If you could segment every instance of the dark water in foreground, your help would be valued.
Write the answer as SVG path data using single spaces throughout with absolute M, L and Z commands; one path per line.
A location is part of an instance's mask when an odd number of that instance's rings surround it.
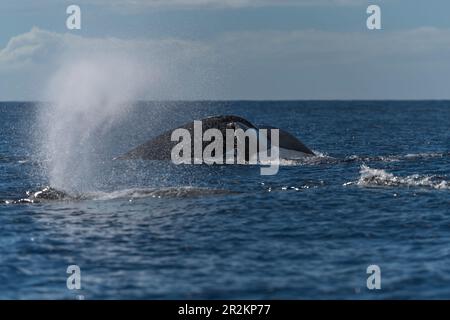
M 0 103 L 0 264 L 0 298 L 75 298 L 82 294 L 86 299 L 219 298 L 287 298 L 291 299 L 328 298 L 450 298 L 450 102 L 258 102 L 150 103 L 137 106 L 95 136 L 97 147 L 90 150 L 99 156 L 96 168 L 83 176 L 83 166 L 77 166 L 70 178 L 84 185 L 72 199 L 16 204 L 6 203 L 27 197 L 26 191 L 37 191 L 51 183 L 39 157 L 36 142 L 43 135 L 37 122 L 38 107 L 33 104 Z M 280 126 L 293 133 L 321 156 L 305 162 L 285 162 L 276 176 L 260 176 L 259 166 L 177 166 L 162 162 L 119 162 L 109 160 L 166 129 L 186 121 L 216 114 L 238 114 L 257 124 L 265 123 Z M 371 291 L 366 288 L 366 267 L 372 264 L 380 265 L 382 275 L 382 290 Z M 72 264 L 80 265 L 82 290 L 72 292 L 66 288 L 66 267 Z

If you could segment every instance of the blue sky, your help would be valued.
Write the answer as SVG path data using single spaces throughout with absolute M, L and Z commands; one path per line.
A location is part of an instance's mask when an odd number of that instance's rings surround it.
M 102 55 L 124 57 L 142 65 L 142 69 L 153 76 L 148 81 L 148 91 L 140 98 L 151 99 L 439 99 L 450 98 L 450 2 L 443 0 L 420 1 L 406 0 L 369 1 L 361 0 L 117 0 L 69 1 L 47 0 L 5 0 L 0 3 L 0 100 L 34 100 L 43 98 L 42 92 L 46 90 L 54 73 L 75 59 L 102 59 Z M 65 26 L 66 15 L 65 10 L 69 4 L 78 4 L 82 11 L 82 30 L 67 30 Z M 382 30 L 370 31 L 366 29 L 367 4 L 379 4 L 382 11 Z

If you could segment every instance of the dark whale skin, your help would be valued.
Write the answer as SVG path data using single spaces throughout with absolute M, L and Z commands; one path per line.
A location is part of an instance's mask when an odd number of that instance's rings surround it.
M 114 159 L 121 160 L 130 160 L 134 159 L 151 160 L 170 160 L 172 148 L 180 142 L 178 141 L 171 141 L 171 136 L 173 131 L 180 128 L 187 129 L 193 138 L 194 136 L 194 122 L 192 121 L 181 126 L 167 131 L 155 137 L 120 156 Z M 235 129 L 244 127 L 256 129 L 278 129 L 270 126 L 263 126 L 257 127 L 247 120 L 241 117 L 233 115 L 226 115 L 224 116 L 215 116 L 202 119 L 202 127 L 203 133 L 207 130 L 212 128 L 219 129 L 225 138 L 225 129 Z M 282 148 L 301 152 L 310 156 L 314 156 L 314 153 L 299 140 L 289 133 L 283 130 L 279 129 L 279 145 Z M 211 142 L 203 141 L 203 149 Z M 193 156 L 193 140 L 191 153 Z M 248 152 L 245 157 L 248 158 Z

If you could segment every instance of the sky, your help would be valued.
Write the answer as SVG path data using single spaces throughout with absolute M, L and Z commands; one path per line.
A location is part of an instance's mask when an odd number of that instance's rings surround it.
M 126 76 L 126 86 L 135 81 L 143 88 L 135 99 L 162 100 L 210 100 L 359 99 L 450 99 L 450 2 L 446 0 L 381 0 L 377 1 L 355 0 L 83 0 L 1 0 L 0 5 L 0 100 L 46 100 L 57 73 L 59 81 L 64 81 L 64 69 L 87 61 L 91 65 L 102 64 L 101 70 L 109 70 L 107 75 L 98 79 L 121 78 L 121 74 L 127 73 L 122 65 L 132 65 L 134 78 Z M 66 25 L 66 9 L 71 3 L 81 7 L 81 30 L 67 30 Z M 368 4 L 380 5 L 382 30 L 368 30 L 366 26 Z M 69 80 L 73 90 L 78 86 Z M 79 74 L 76 79 L 83 82 Z

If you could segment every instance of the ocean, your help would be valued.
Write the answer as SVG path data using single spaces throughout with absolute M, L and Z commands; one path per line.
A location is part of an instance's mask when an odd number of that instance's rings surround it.
M 412 299 L 450 299 L 450 101 L 217 101 L 179 102 L 139 102 L 125 106 L 122 112 L 81 114 L 64 112 L 55 117 L 45 112 L 46 104 L 29 102 L 0 102 L 0 299 Z M 196 119 L 221 114 L 240 115 L 253 123 L 278 126 L 292 133 L 318 155 L 307 160 L 282 162 L 277 175 L 260 176 L 260 165 L 177 165 L 164 161 L 117 161 L 112 159 L 166 130 Z M 380 269 L 381 288 L 372 290 L 367 287 L 369 265 L 377 265 Z M 81 289 L 72 291 L 67 285 L 69 265 L 79 266 Z M 32 195 L 48 186 L 65 196 L 33 201 Z

